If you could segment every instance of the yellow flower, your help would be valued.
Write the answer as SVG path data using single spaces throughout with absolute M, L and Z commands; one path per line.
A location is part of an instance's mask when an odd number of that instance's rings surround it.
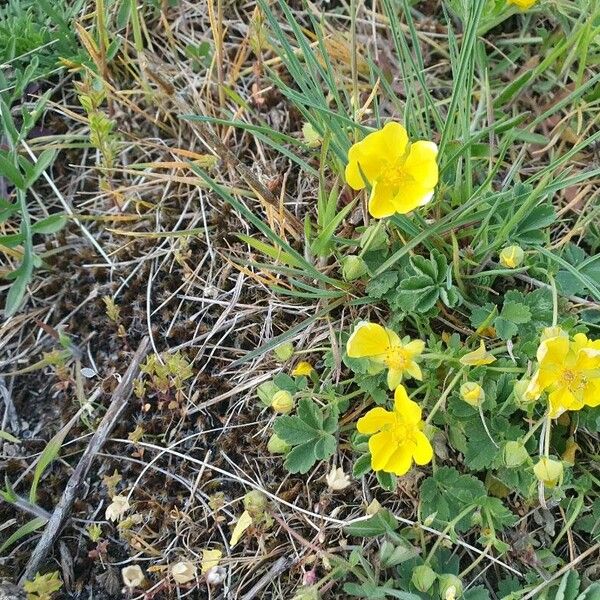
M 550 416 L 555 419 L 567 410 L 579 410 L 585 405 L 593 407 L 600 405 L 600 340 L 590 341 L 583 333 L 577 334 L 570 341 L 565 333 L 556 328 L 553 332 L 556 336 L 543 338 L 537 352 L 539 366 L 526 391 L 526 395 L 533 399 L 539 398 L 544 391 L 548 392 Z
M 542 457 L 534 466 L 533 470 L 536 477 L 539 481 L 543 482 L 546 487 L 554 487 L 562 477 L 563 473 L 563 466 L 562 462 L 545 457 Z
M 373 368 L 373 372 L 377 372 L 386 366 L 388 370 L 387 381 L 390 391 L 396 389 L 400 384 L 405 373 L 418 380 L 422 380 L 422 372 L 415 360 L 424 350 L 425 344 L 422 340 L 402 341 L 396 333 L 377 324 L 363 321 L 357 324 L 347 343 L 347 353 L 350 358 L 370 358 Z
M 410 400 L 404 387 L 400 385 L 395 391 L 394 411 L 389 411 L 381 407 L 372 409 L 356 423 L 359 433 L 371 435 L 369 442 L 369 448 L 371 455 L 371 465 L 373 470 L 393 473 L 399 476 L 405 474 L 411 468 L 413 461 L 420 466 L 429 463 L 433 457 L 432 446 L 422 430 L 421 409 L 415 402 Z
M 310 375 L 314 369 L 313 369 L 312 365 L 308 362 L 303 361 L 299 363 L 292 371 L 291 375 L 295 377 L 304 376 L 310 376 Z
M 470 352 L 466 354 L 460 358 L 460 363 L 467 366 L 478 366 L 490 364 L 496 360 L 494 356 L 490 353 L 486 351 L 485 344 L 483 340 L 481 340 L 479 348 L 477 350 Z
M 508 4 L 513 4 L 522 10 L 525 10 L 531 7 L 535 4 L 536 0 L 508 0 Z
M 523 262 L 524 258 L 524 251 L 517 245 L 513 245 L 504 248 L 499 255 L 499 260 L 502 266 L 513 269 L 519 266 Z
M 461 386 L 460 391 L 460 395 L 462 399 L 473 407 L 477 407 L 483 402 L 485 398 L 485 394 L 483 389 L 478 383 L 474 382 L 466 382 Z
M 416 141 L 410 145 L 406 130 L 400 123 L 389 122 L 380 130 L 371 133 L 351 147 L 348 154 L 348 164 L 345 171 L 345 179 L 349 186 L 356 190 L 364 189 L 368 183 L 371 189 L 369 204 L 369 211 L 374 218 L 382 218 L 398 213 L 402 214 L 407 213 L 429 202 L 433 196 L 434 189 L 438 182 L 437 147 L 435 143 L 428 141 Z

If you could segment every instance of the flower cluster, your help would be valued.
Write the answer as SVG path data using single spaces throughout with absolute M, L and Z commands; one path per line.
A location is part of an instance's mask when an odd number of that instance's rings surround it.
M 568 410 L 579 410 L 585 406 L 593 407 L 600 405 L 600 340 L 591 341 L 582 333 L 576 334 L 571 340 L 568 334 L 559 328 L 553 327 L 544 331 L 537 353 L 538 367 L 525 392 L 526 397 L 533 400 L 539 399 L 544 392 L 548 393 L 549 417 L 556 418 Z

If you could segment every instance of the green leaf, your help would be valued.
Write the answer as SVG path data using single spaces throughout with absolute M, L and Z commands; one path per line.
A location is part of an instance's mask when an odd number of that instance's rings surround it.
M 8 537 L 0 547 L 0 554 L 22 538 L 32 533 L 47 523 L 47 519 L 42 517 L 36 517 L 20 527 L 12 534 Z
M 28 173 L 25 183 L 26 188 L 30 187 L 50 165 L 54 161 L 57 151 L 53 149 L 47 149 L 42 152 L 33 166 L 30 173 Z
M 286 456 L 285 465 L 286 469 L 291 473 L 298 473 L 303 474 L 307 473 L 317 460 L 314 451 L 314 444 L 311 440 L 307 442 L 293 447 Z
M 276 419 L 274 425 L 274 430 L 277 435 L 293 447 L 286 457 L 285 466 L 291 473 L 306 473 L 319 460 L 325 460 L 335 453 L 337 446 L 336 438 L 332 434 L 337 430 L 338 416 L 338 410 L 336 405 L 330 405 L 325 412 L 313 401 L 308 398 L 303 398 L 298 402 L 297 416 L 284 415 Z
M 289 444 L 295 445 L 310 442 L 315 439 L 318 431 L 298 417 L 294 416 L 283 415 L 275 420 L 274 427 L 275 433 Z
M 5 177 L 16 187 L 22 190 L 26 189 L 24 178 L 19 170 L 15 165 L 6 152 L 0 152 L 0 175 Z
M 43 474 L 56 458 L 60 451 L 64 440 L 70 428 L 71 424 L 69 424 L 62 428 L 48 443 L 42 452 L 37 462 L 29 495 L 29 499 L 32 504 L 35 504 L 37 499 L 37 489 L 41 478 Z
M 3 439 L 12 443 L 18 443 L 21 441 L 20 440 L 11 434 L 5 431 L 0 429 L 0 439 Z
M 424 519 L 435 514 L 435 522 L 440 523 L 444 526 L 456 517 L 469 505 L 476 506 L 479 499 L 487 495 L 483 483 L 473 476 L 460 474 L 456 469 L 448 467 L 441 467 L 433 476 L 424 480 L 420 487 L 421 499 L 421 514 Z M 456 531 L 466 531 L 470 526 L 469 515 L 465 516 L 455 526 Z
M 345 534 L 353 536 L 366 538 L 375 537 L 387 533 L 395 531 L 399 527 L 399 523 L 390 511 L 386 509 L 382 509 L 372 516 L 367 519 L 353 523 L 344 527 Z
M 357 478 L 361 477 L 371 470 L 371 456 L 369 452 L 360 456 L 355 462 L 353 468 L 353 477 Z
M 504 302 L 502 310 L 500 314 L 501 317 L 516 324 L 521 324 L 529 322 L 532 316 L 529 307 L 524 304 L 516 302 Z
M 369 297 L 376 299 L 380 299 L 391 289 L 397 284 L 399 273 L 396 271 L 387 271 L 370 280 L 366 287 L 366 292 Z
M 60 214 L 55 214 L 40 220 L 33 224 L 31 228 L 33 233 L 42 234 L 52 234 L 58 232 L 66 225 L 67 221 L 66 215 Z

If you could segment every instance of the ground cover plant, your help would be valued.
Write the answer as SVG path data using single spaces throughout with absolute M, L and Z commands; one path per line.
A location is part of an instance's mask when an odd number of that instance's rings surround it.
M 599 600 L 600 504 L 599 470 L 600 394 L 599 62 L 600 4 L 595 0 L 350 0 L 346 1 L 120 0 L 10 0 L 0 8 L 0 267 L 3 320 L 0 330 L 0 469 L 0 591 L 8 598 L 342 598 Z

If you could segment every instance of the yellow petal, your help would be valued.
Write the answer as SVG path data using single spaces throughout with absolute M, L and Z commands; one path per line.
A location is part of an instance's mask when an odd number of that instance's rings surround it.
M 433 197 L 433 189 L 425 186 L 418 182 L 404 182 L 394 198 L 395 211 L 400 214 L 406 214 L 428 203 Z
M 367 412 L 363 417 L 358 420 L 357 427 L 358 432 L 364 434 L 372 434 L 382 429 L 386 425 L 391 424 L 394 420 L 394 414 L 381 407 L 376 407 Z
M 536 382 L 540 390 L 540 393 L 556 383 L 560 380 L 561 376 L 562 370 L 553 366 L 551 368 L 547 368 L 544 364 L 538 371 L 536 375 L 537 375 Z
M 429 440 L 422 431 L 418 431 L 415 435 L 416 446 L 412 454 L 417 465 L 424 465 L 430 462 L 433 457 L 433 449 Z
M 425 347 L 425 342 L 421 340 L 412 340 L 402 348 L 412 357 L 415 357 L 420 355 L 423 351 Z
M 395 452 L 393 452 L 383 470 L 387 472 L 393 473 L 398 476 L 401 476 L 407 473 L 410 469 L 413 462 L 413 458 L 409 444 L 403 444 L 397 448 Z
M 235 546 L 241 538 L 245 532 L 252 523 L 252 518 L 248 512 L 249 511 L 244 511 L 237 522 L 232 533 L 231 538 L 229 543 L 231 547 Z
M 389 163 L 395 161 L 404 154 L 408 141 L 407 133 L 403 126 L 398 123 L 390 122 L 383 129 L 371 133 L 362 140 L 351 147 L 348 154 L 348 163 L 345 173 L 347 183 L 354 189 L 359 190 L 364 188 L 367 182 L 373 185 L 383 170 L 389 168 Z
M 397 448 L 397 444 L 395 443 L 393 434 L 388 431 L 382 431 L 371 436 L 369 440 L 369 448 L 371 455 L 371 465 L 374 471 L 382 470 L 386 465 L 391 456 Z
M 291 374 L 295 377 L 302 376 L 309 376 L 312 372 L 314 370 L 312 366 L 309 362 L 302 361 L 293 369 Z
M 219 549 L 212 550 L 202 549 L 201 569 L 201 573 L 205 574 L 212 568 L 218 565 L 219 562 L 222 557 L 222 553 Z
M 419 405 L 413 401 L 409 399 L 406 390 L 404 386 L 400 386 L 395 389 L 394 408 L 395 412 L 399 413 L 406 422 L 410 424 L 417 424 L 421 419 L 421 409 Z
M 577 406 L 578 402 L 576 398 L 566 386 L 562 386 L 550 393 L 548 397 L 551 418 L 557 418 L 564 412 L 567 410 L 571 410 L 581 408 L 581 406 Z
M 600 405 L 600 378 L 593 378 L 595 379 L 588 380 L 588 382 L 584 389 L 583 396 L 584 402 L 586 406 L 595 407 Z
M 349 357 L 354 358 L 373 357 L 384 353 L 390 348 L 390 340 L 385 328 L 380 325 L 363 321 L 357 324 L 347 343 L 347 353 Z
M 527 9 L 531 7 L 535 4 L 536 0 L 508 0 L 508 4 L 513 4 L 522 10 L 523 10 Z
M 387 381 L 388 389 L 392 391 L 398 388 L 402 381 L 403 371 L 399 369 L 389 368 L 387 375 Z
M 477 366 L 490 364 L 496 360 L 494 356 L 486 351 L 485 344 L 481 339 L 479 348 L 474 351 L 470 352 L 466 354 L 460 358 L 460 363 L 464 365 L 471 366 Z
M 558 337 L 550 338 L 543 341 L 538 348 L 537 355 L 538 362 L 541 364 L 552 365 L 559 367 L 563 366 L 569 350 L 569 339 L 565 337 L 559 336 Z
M 428 141 L 416 141 L 411 145 L 409 154 L 404 165 L 404 171 L 408 174 L 413 177 L 416 182 L 424 188 L 431 190 L 438 184 L 438 166 L 436 161 L 438 150 L 435 143 Z
M 407 366 L 406 370 L 411 376 L 419 381 L 423 379 L 422 371 L 418 364 L 414 361 L 410 361 Z
M 382 181 L 375 181 L 372 188 L 368 206 L 371 216 L 378 219 L 384 218 L 393 215 L 397 210 L 395 200 L 397 189 Z
M 576 369 L 580 371 L 600 369 L 600 350 L 588 347 L 584 347 L 577 352 Z

